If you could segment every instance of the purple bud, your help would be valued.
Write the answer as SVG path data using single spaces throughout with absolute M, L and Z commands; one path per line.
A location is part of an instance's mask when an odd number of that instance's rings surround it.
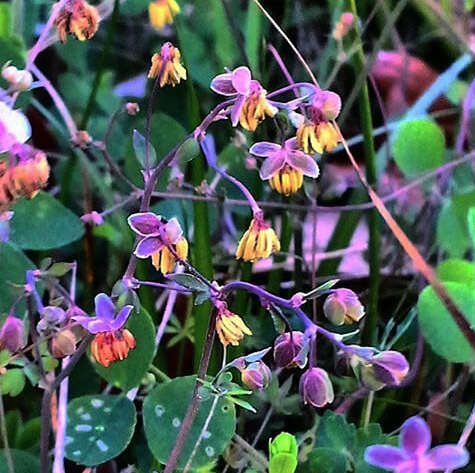
M 48 323 L 55 323 L 59 324 L 63 322 L 66 317 L 66 313 L 62 308 L 54 306 L 45 306 L 41 313 L 41 318 L 45 320 Z
M 85 214 L 81 216 L 81 220 L 85 223 L 98 226 L 103 224 L 104 220 L 102 215 L 96 211 L 92 211 L 92 212 Z
M 382 388 L 385 386 L 398 386 L 406 376 L 409 370 L 409 364 L 405 357 L 400 353 L 395 351 L 385 351 L 373 356 L 372 363 L 363 363 L 361 367 L 361 382 L 367 387 L 373 390 L 377 390 Z
M 249 388 L 253 390 L 259 390 L 263 389 L 267 387 L 270 381 L 271 377 L 271 371 L 269 367 L 262 361 L 258 361 L 250 364 L 245 368 L 241 370 L 241 375 L 243 384 Z
M 351 290 L 342 288 L 334 290 L 327 298 L 323 306 L 323 310 L 326 317 L 335 325 L 350 324 L 357 322 L 364 316 L 365 312 L 363 306 L 359 300 L 357 295 Z
M 19 319 L 12 315 L 8 315 L 0 331 L 0 349 L 6 349 L 13 353 L 17 352 L 19 350 L 25 346 L 26 342 L 25 338 L 23 321 Z
M 295 358 L 302 348 L 304 343 L 304 333 L 297 331 L 287 332 L 276 338 L 274 345 L 274 359 L 277 366 L 282 368 L 295 366 L 294 358 Z
M 334 393 L 332 384 L 326 371 L 320 368 L 314 367 L 308 369 L 302 376 L 300 380 L 300 394 L 305 404 L 310 404 L 314 407 L 322 407 L 334 401 Z

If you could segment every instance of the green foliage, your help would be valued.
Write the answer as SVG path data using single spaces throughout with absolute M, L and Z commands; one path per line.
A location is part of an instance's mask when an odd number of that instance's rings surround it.
M 16 473 L 35 473 L 40 471 L 40 465 L 37 456 L 27 452 L 15 449 L 11 449 L 10 451 L 13 461 L 14 468 Z M 6 459 L 5 452 L 4 450 L 0 450 L 0 473 L 10 473 Z
M 376 444 L 389 444 L 389 438 L 382 433 L 381 428 L 378 424 L 370 424 L 365 428 L 356 428 L 354 424 L 349 424 L 344 416 L 339 415 L 327 410 L 319 420 L 315 435 L 316 442 L 307 462 L 297 469 L 299 473 L 311 473 L 319 471 L 327 473 L 338 473 L 346 471 L 351 471 L 355 473 L 375 473 L 384 471 L 365 463 L 364 458 L 365 447 Z
M 177 378 L 171 381 L 157 386 L 147 397 L 144 402 L 143 412 L 145 432 L 150 449 L 157 460 L 165 464 L 176 441 L 176 437 L 191 399 L 193 388 L 196 379 L 195 375 L 181 378 Z M 193 461 L 193 469 L 204 467 L 216 461 L 229 443 L 235 430 L 235 409 L 232 403 L 224 399 L 219 399 L 213 416 L 204 435 Z M 194 421 L 178 463 L 178 468 L 184 467 L 200 435 L 213 403 L 213 397 L 201 401 L 198 413 Z
M 7 61 L 11 61 L 12 64 L 18 68 L 24 67 L 25 63 L 26 53 L 26 49 L 23 40 L 18 36 L 13 35 L 11 36 L 4 36 L 0 35 L 0 69 Z M 2 83 L 5 83 L 3 79 L 0 79 Z
M 67 458 L 79 464 L 87 466 L 94 466 L 105 462 L 117 456 L 126 448 L 132 437 L 136 422 L 136 412 L 134 404 L 127 398 L 123 396 L 107 395 L 89 395 L 72 400 L 68 406 L 68 419 L 65 454 Z
M 14 215 L 11 221 L 11 232 L 10 241 L 21 248 L 31 250 L 47 250 L 64 246 L 81 238 L 84 232 L 84 228 L 82 222 L 75 214 L 65 207 L 57 200 L 49 194 L 45 192 L 41 192 L 31 200 L 21 199 L 13 207 Z
M 17 396 L 23 391 L 25 384 L 25 377 L 22 370 L 17 368 L 12 368 L 7 370 L 7 372 L 0 376 L 0 389 L 2 394 L 7 394 L 13 397 Z
M 126 327 L 133 335 L 136 341 L 136 347 L 132 350 L 130 350 L 127 358 L 121 361 L 117 361 L 107 368 L 93 361 L 95 370 L 105 379 L 113 385 L 125 391 L 127 391 L 133 387 L 138 386 L 147 372 L 155 354 L 155 330 L 153 322 L 148 313 L 142 308 L 139 313 L 132 312 Z
M 292 435 L 283 431 L 274 439 L 269 441 L 269 473 L 294 473 L 297 467 L 298 461 L 298 447 L 296 438 Z
M 11 32 L 11 5 L 8 3 L 0 3 L 0 37 L 10 36 Z
M 257 77 L 259 74 L 259 64 L 262 27 L 262 14 L 258 6 L 253 1 L 249 1 L 248 6 L 246 22 L 246 35 L 245 33 L 246 42 L 245 46 L 251 69 Z
M 450 361 L 455 362 L 468 362 L 474 359 L 474 352 L 447 310 L 431 287 L 426 287 L 419 296 L 418 306 L 418 312 L 419 320 L 424 336 L 433 349 L 437 354 Z M 450 296 L 454 301 L 463 313 L 468 321 L 473 327 L 475 323 L 475 313 L 473 309 L 475 306 L 475 293 L 472 288 L 464 284 L 456 282 L 446 282 L 445 286 Z
M 392 150 L 395 161 L 405 175 L 411 177 L 421 173 L 434 169 L 443 163 L 445 152 L 445 137 L 440 127 L 435 123 L 428 119 L 417 119 L 404 122 L 400 127 L 392 144 Z
M 146 168 L 146 152 L 147 142 L 145 138 L 141 133 L 134 129 L 133 134 L 133 145 L 136 157 L 140 164 L 142 168 Z M 157 161 L 156 151 L 151 143 L 149 143 L 149 158 L 148 167 L 150 168 L 156 165 Z
M 437 269 L 438 276 L 442 281 L 453 282 L 458 282 L 466 285 L 471 288 L 475 289 L 475 264 L 464 260 L 456 259 L 448 259 L 440 264 Z

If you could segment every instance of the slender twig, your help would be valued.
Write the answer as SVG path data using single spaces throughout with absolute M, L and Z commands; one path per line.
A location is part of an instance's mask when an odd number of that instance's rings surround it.
M 12 456 L 11 451 L 9 446 L 8 435 L 6 424 L 5 412 L 2 393 L 0 391 L 0 427 L 1 435 L 3 446 L 3 450 L 5 455 L 8 471 L 10 473 L 15 473 L 15 470 Z

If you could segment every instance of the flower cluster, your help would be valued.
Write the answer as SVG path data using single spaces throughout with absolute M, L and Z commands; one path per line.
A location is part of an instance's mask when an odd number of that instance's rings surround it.
M 187 80 L 187 71 L 181 63 L 181 55 L 179 49 L 175 47 L 169 42 L 166 42 L 161 48 L 160 52 L 153 55 L 151 60 L 152 64 L 148 76 L 151 79 L 159 77 L 160 88 L 166 85 L 176 86 L 182 80 Z
M 186 260 L 188 255 L 188 243 L 176 218 L 167 221 L 161 217 L 149 212 L 144 213 L 139 213 L 129 216 L 128 222 L 133 231 L 137 234 L 140 239 L 135 250 L 135 255 L 139 258 L 145 259 L 151 256 L 153 265 L 164 274 L 168 274 L 174 270 L 177 258 L 180 260 Z
M 97 8 L 91 5 L 86 0 L 68 0 L 56 17 L 55 24 L 61 42 L 66 42 L 68 34 L 74 36 L 77 40 L 82 41 L 89 40 L 94 36 L 98 29 L 100 20 L 100 16 Z
M 216 331 L 221 342 L 224 347 L 228 345 L 238 346 L 240 341 L 244 338 L 245 335 L 252 335 L 251 330 L 246 325 L 239 315 L 232 313 L 227 307 L 226 303 L 219 301 L 215 301 L 215 305 L 218 311 L 216 317 Z
M 176 1 L 177 0 L 155 0 L 149 3 L 149 19 L 150 23 L 153 27 L 157 29 L 161 29 L 168 24 L 172 24 L 174 16 L 180 13 L 180 7 Z

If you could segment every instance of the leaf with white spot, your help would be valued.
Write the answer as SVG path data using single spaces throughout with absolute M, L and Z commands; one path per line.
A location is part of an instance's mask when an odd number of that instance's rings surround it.
M 165 464 L 176 441 L 176 437 L 190 402 L 196 377 L 189 376 L 175 379 L 166 383 L 158 385 L 145 399 L 143 407 L 143 413 L 145 433 L 150 449 L 157 460 L 163 464 Z M 204 434 L 193 460 L 192 469 L 196 471 L 216 461 L 230 442 L 235 430 L 236 422 L 235 407 L 229 400 L 221 398 L 217 403 L 214 413 Z M 183 469 L 201 433 L 215 398 L 211 396 L 200 402 L 198 413 L 193 423 L 182 453 L 179 459 L 177 469 Z
M 96 466 L 118 456 L 128 445 L 132 437 L 136 423 L 136 412 L 134 404 L 127 397 L 112 395 L 90 395 L 73 399 L 68 406 L 68 419 L 65 454 L 67 458 L 79 464 L 87 466 Z

